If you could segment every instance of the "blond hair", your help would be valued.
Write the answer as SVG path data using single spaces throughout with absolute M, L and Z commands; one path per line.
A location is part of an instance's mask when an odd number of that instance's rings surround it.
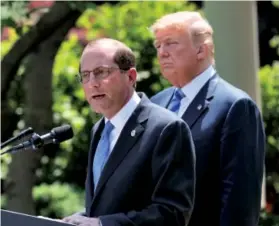
M 207 20 L 202 17 L 200 13 L 197 12 L 185 11 L 182 12 L 178 12 L 166 15 L 157 20 L 150 28 L 151 32 L 154 34 L 161 30 L 171 29 L 175 29 L 179 31 L 184 31 L 189 32 L 192 41 L 194 45 L 206 44 L 210 52 L 211 63 L 215 65 L 214 54 L 213 30 L 213 29 Z

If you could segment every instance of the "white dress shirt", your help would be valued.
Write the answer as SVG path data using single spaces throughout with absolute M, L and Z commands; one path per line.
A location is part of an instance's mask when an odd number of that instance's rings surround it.
M 216 72 L 213 66 L 209 66 L 206 70 L 194 78 L 191 82 L 187 84 L 183 87 L 181 89 L 185 95 L 185 97 L 181 100 L 180 107 L 178 112 L 178 116 L 181 117 L 187 109 L 190 104 L 196 96 L 201 89 L 205 84 Z
M 134 92 L 131 98 L 130 99 L 122 108 L 117 114 L 110 119 L 110 122 L 113 124 L 114 128 L 110 134 L 109 141 L 110 139 L 110 149 L 109 153 L 110 155 L 118 139 L 123 128 L 134 111 L 138 105 L 141 99 L 140 98 L 136 92 L 134 90 Z M 105 122 L 107 122 L 107 120 L 109 119 L 105 118 Z

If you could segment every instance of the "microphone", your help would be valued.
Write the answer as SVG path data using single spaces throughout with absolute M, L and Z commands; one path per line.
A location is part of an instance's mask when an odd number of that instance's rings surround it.
M 53 128 L 50 133 L 45 134 L 41 136 L 35 133 L 32 135 L 31 139 L 13 147 L 4 152 L 0 154 L 2 155 L 6 153 L 14 153 L 18 151 L 31 149 L 36 150 L 42 147 L 47 144 L 52 143 L 56 144 L 72 138 L 73 136 L 73 131 L 71 127 L 71 126 L 66 124 L 59 127 Z
M 4 142 L 0 145 L 0 149 L 2 149 L 8 145 L 9 144 L 17 140 L 19 140 L 28 135 L 33 133 L 33 131 L 34 133 L 33 128 L 30 127 L 22 131 L 16 136 L 11 138 Z

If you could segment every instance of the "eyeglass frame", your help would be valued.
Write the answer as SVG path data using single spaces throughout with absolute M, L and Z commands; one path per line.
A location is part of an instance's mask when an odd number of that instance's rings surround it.
M 83 84 L 87 84 L 91 79 L 91 73 L 96 81 L 101 81 L 110 76 L 114 70 L 120 70 L 120 72 L 127 72 L 130 68 L 126 70 L 120 68 L 115 66 L 102 65 L 102 66 L 97 67 L 92 70 L 88 71 L 79 72 L 76 76 L 79 82 Z M 96 71 L 94 74 L 94 71 L 99 69 L 102 68 L 103 68 L 107 70 L 103 76 L 100 76 L 100 78 L 96 77 Z M 89 75 L 85 82 L 84 82 L 83 78 L 82 73 L 90 73 L 87 75 Z

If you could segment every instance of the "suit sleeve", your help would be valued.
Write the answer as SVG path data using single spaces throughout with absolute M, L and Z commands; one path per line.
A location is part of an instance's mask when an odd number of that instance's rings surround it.
M 193 141 L 188 126 L 182 121 L 177 121 L 166 126 L 162 132 L 155 148 L 153 152 L 152 161 L 152 175 L 154 183 L 154 190 L 151 199 L 151 204 L 140 211 L 132 211 L 124 213 L 102 216 L 100 218 L 103 226 L 125 226 L 136 225 L 169 226 L 183 226 L 187 225 L 193 209 L 195 182 L 195 155 Z
M 265 137 L 263 125 L 259 110 L 251 99 L 240 99 L 234 103 L 230 109 L 224 124 L 221 139 L 221 194 L 221 198 L 222 204 L 220 222 L 220 226 L 250 226 L 258 225 L 258 221 L 259 217 L 261 200 L 261 193 L 264 165 L 265 143 Z

